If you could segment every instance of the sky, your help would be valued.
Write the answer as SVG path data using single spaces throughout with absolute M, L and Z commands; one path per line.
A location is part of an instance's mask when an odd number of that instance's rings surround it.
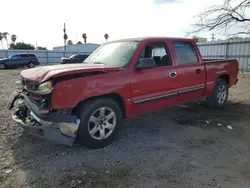
M 35 45 L 46 47 L 51 50 L 54 46 L 63 46 L 63 24 L 66 23 L 66 31 L 69 39 L 75 43 L 80 40 L 83 41 L 82 34 L 87 33 L 87 43 L 105 43 L 104 34 L 108 33 L 110 37 L 108 41 L 125 38 L 151 36 L 185 37 L 186 33 L 192 29 L 191 24 L 194 23 L 194 16 L 203 11 L 206 7 L 218 4 L 222 4 L 223 0 L 1 0 L 1 6 L 0 15 L 1 19 L 0 26 L 0 32 L 6 32 L 17 35 L 17 43 L 21 41 Z M 201 33 L 200 37 L 211 37 L 211 33 Z

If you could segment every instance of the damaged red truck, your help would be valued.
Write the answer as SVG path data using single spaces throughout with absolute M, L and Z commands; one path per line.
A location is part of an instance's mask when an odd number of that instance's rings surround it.
M 100 148 L 109 145 L 117 134 L 123 119 L 130 118 L 141 114 L 148 113 L 171 106 L 205 97 L 209 106 L 215 108 L 222 108 L 226 104 L 228 95 L 228 88 L 237 83 L 238 67 L 237 60 L 203 60 L 196 44 L 192 39 L 149 37 L 115 41 L 104 44 L 97 49 L 81 64 L 43 66 L 22 71 L 20 80 L 15 83 L 19 91 L 12 93 L 7 106 L 10 111 L 14 107 L 12 116 L 15 121 L 36 135 L 68 145 L 72 145 L 76 140 L 90 148 Z

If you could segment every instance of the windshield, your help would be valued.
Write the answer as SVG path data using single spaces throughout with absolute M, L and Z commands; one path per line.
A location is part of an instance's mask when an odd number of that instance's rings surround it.
M 119 67 L 123 67 L 128 64 L 132 57 L 139 43 L 140 42 L 133 42 L 129 41 L 131 42 L 117 42 L 105 44 L 96 49 L 84 62 L 84 63 L 91 64 L 104 64 L 110 66 Z
M 75 54 L 69 57 L 69 59 L 71 59 L 75 57 L 77 55 Z

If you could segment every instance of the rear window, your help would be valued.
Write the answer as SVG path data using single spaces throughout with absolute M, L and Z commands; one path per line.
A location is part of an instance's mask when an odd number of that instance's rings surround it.
M 86 59 L 88 56 L 89 55 L 80 55 L 80 59 Z
M 20 56 L 24 58 L 27 57 L 37 57 L 33 54 L 20 54 Z
M 20 54 L 21 57 L 28 57 L 28 55 L 26 54 Z
M 190 42 L 178 41 L 174 41 L 173 43 L 176 54 L 177 59 L 178 63 L 179 64 L 183 65 L 188 64 L 194 64 L 198 63 L 198 60 L 194 46 Z
M 28 54 L 29 57 L 36 57 L 36 55 L 34 54 Z

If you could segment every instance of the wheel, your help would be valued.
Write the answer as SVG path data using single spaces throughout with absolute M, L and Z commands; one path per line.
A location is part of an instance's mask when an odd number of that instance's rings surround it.
M 6 64 L 1 63 L 0 65 L 0 69 L 2 69 L 2 70 L 7 68 Z
M 215 89 L 212 95 L 208 97 L 207 98 L 207 103 L 209 107 L 214 108 L 220 108 L 225 107 L 223 106 L 227 103 L 228 95 L 228 86 L 227 82 L 223 79 L 217 79 L 217 81 Z
M 32 62 L 29 62 L 28 67 L 30 68 L 34 68 L 35 66 L 36 65 Z
M 120 126 L 122 122 L 122 112 L 118 104 L 114 100 L 107 98 L 101 98 L 99 99 L 94 99 L 86 102 L 81 105 L 78 111 L 79 116 L 81 121 L 80 126 L 78 132 L 77 138 L 80 142 L 82 144 L 92 149 L 102 148 L 112 143 L 114 139 L 118 132 Z

